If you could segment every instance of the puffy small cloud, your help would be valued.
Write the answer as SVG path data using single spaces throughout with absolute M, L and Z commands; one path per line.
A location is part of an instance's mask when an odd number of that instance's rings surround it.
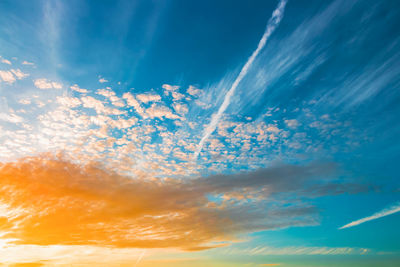
M 52 82 L 48 80 L 45 78 L 40 78 L 42 79 L 38 79 L 34 80 L 34 85 L 38 88 L 43 90 L 48 89 L 61 89 L 62 87 L 62 85 L 61 84 L 56 82 Z
M 120 107 L 124 107 L 125 105 L 123 101 L 118 97 L 117 97 L 115 92 L 109 89 L 111 88 L 107 87 L 107 89 L 98 89 L 96 93 L 105 97 L 109 99 L 114 106 Z
M 184 98 L 186 96 L 178 92 L 172 92 L 172 96 L 174 100 L 174 101 L 178 101 Z
M 167 84 L 163 84 L 162 87 L 165 91 L 164 92 L 165 95 L 169 95 L 170 93 L 174 93 L 176 91 L 181 87 L 179 86 L 175 86 Z
M 138 120 L 136 119 L 138 118 L 131 117 L 133 118 L 125 119 L 120 118 L 117 120 L 111 120 L 109 121 L 109 125 L 114 128 L 122 129 L 129 128 L 136 124 Z
M 297 128 L 300 124 L 296 119 L 292 119 L 290 120 L 285 120 L 286 125 L 290 128 Z
M 164 89 L 167 91 L 175 91 L 179 89 L 181 87 L 179 86 L 175 86 L 167 84 L 163 84 L 162 87 Z
M 140 104 L 131 93 L 128 92 L 123 94 L 123 99 L 126 99 L 128 107 L 129 106 L 134 107 L 137 113 L 143 117 L 145 116 L 145 112 L 143 108 L 142 108 Z
M 154 104 L 151 107 L 146 110 L 146 114 L 151 118 L 158 118 L 163 119 L 161 118 L 176 119 L 180 119 L 182 118 L 172 112 L 168 107 Z
M 110 98 L 110 97 L 115 95 L 115 92 L 112 91 L 108 89 L 100 89 L 98 90 L 97 90 L 96 94 L 98 94 L 108 98 Z
M 109 81 L 104 78 L 100 78 L 99 81 L 101 83 L 105 83 Z
M 31 100 L 29 99 L 22 99 L 17 102 L 24 105 L 28 105 L 31 104 Z
M 9 60 L 2 58 L 1 57 L 1 62 L 5 64 L 11 65 L 12 64 Z
M 88 90 L 86 89 L 81 88 L 76 84 L 73 85 L 69 87 L 74 91 L 81 93 L 88 93 Z
M 196 96 L 200 95 L 202 92 L 203 91 L 199 89 L 191 85 L 190 85 L 188 89 L 187 88 L 187 92 L 189 95 Z
M 115 108 L 107 107 L 105 107 L 103 113 L 107 115 L 122 115 L 127 113 L 126 111 Z
M 37 100 L 36 103 L 36 105 L 40 108 L 44 107 L 46 104 L 44 102 Z
M 33 66 L 34 64 L 34 63 L 26 61 L 23 61 L 22 64 L 24 65 L 28 65 Z
M 173 107 L 178 114 L 182 114 L 183 115 L 187 113 L 188 111 L 188 106 L 185 104 L 178 103 L 174 103 L 173 106 Z
M 85 96 L 80 99 L 82 102 L 84 107 L 88 108 L 92 108 L 96 110 L 97 113 L 103 113 L 105 112 L 105 108 L 103 103 L 99 100 L 98 100 L 91 96 Z
M 159 95 L 155 94 L 140 94 L 136 95 L 136 98 L 143 103 L 153 102 L 157 102 L 161 100 L 161 97 Z
M 0 113 L 0 120 L 1 120 L 12 123 L 19 123 L 23 121 L 23 118 L 13 113 Z
M 20 80 L 30 75 L 25 73 L 24 73 L 19 69 L 12 69 L 11 71 L 16 77 L 16 78 Z
M 16 80 L 16 79 L 11 71 L 1 71 L 0 69 L 0 79 L 5 82 L 11 84 L 15 82 Z
M 57 97 L 57 102 L 64 106 L 72 108 L 76 107 L 80 105 L 81 105 L 81 101 L 77 98 L 73 97 L 69 97 L 63 96 L 65 97 Z
M 273 125 L 269 125 L 266 130 L 268 132 L 276 133 L 276 134 L 280 132 L 281 130 L 275 126 Z
M 0 80 L 2 80 L 7 83 L 11 84 L 15 82 L 17 78 L 19 80 L 20 80 L 30 75 L 25 73 L 24 73 L 19 69 L 12 69 L 8 71 L 0 71 Z
M 199 100 L 196 100 L 195 103 L 197 105 L 204 109 L 208 109 L 212 107 L 212 105 L 210 104 L 205 103 Z

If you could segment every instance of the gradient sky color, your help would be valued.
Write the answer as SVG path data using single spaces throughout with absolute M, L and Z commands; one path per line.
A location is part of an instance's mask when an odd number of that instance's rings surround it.
M 290 266 L 294 267 L 365 266 L 400 266 L 400 187 L 398 165 L 400 158 L 400 7 L 399 1 L 341 0 L 324 1 L 154 0 L 121 1 L 0 0 L 0 161 L 0 266 L 235 266 Z

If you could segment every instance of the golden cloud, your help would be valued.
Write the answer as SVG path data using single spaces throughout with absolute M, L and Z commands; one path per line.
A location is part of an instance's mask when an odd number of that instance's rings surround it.
M 80 165 L 61 158 L 46 156 L 39 156 L 0 165 L 0 201 L 4 210 L 1 219 L 1 232 L 6 233 L 3 238 L 11 238 L 17 244 L 50 245 L 93 245 L 123 247 L 157 248 L 175 247 L 191 250 L 196 250 L 219 246 L 225 241 L 233 241 L 237 233 L 297 225 L 306 225 L 315 224 L 315 208 L 299 203 L 295 205 L 282 207 L 273 204 L 267 205 L 274 195 L 304 190 L 305 185 L 317 177 L 327 174 L 333 170 L 325 165 L 295 166 L 284 166 L 233 175 L 220 175 L 181 180 L 148 178 L 140 179 L 119 175 L 96 164 Z M 225 195 L 229 194 L 237 196 L 240 192 L 247 197 L 232 197 L 219 201 L 209 196 Z

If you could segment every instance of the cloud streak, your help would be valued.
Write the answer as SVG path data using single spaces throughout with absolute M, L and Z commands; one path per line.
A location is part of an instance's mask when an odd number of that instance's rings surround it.
M 237 248 L 233 247 L 223 248 L 222 251 L 224 254 L 231 255 L 253 255 L 251 256 L 260 255 L 321 255 L 361 255 L 368 254 L 372 252 L 369 248 L 349 247 L 327 247 L 297 246 L 283 247 L 261 246 L 257 246 L 255 247 Z
M 224 100 L 222 104 L 218 109 L 217 113 L 213 114 L 210 124 L 205 128 L 202 139 L 201 139 L 195 152 L 194 157 L 196 159 L 201 151 L 203 146 L 206 141 L 215 130 L 223 114 L 229 105 L 232 97 L 237 87 L 244 77 L 245 77 L 258 54 L 264 47 L 268 39 L 277 27 L 282 19 L 284 14 L 284 10 L 287 2 L 286 0 L 281 0 L 276 8 L 273 13 L 272 16 L 268 22 L 266 29 L 256 49 L 248 59 L 233 83 L 231 87 L 225 96 Z
M 339 229 L 343 229 L 353 227 L 361 224 L 366 222 L 381 218 L 395 213 L 400 212 L 400 202 L 399 202 L 395 204 L 378 212 L 373 214 L 373 215 L 354 221 L 339 228 Z

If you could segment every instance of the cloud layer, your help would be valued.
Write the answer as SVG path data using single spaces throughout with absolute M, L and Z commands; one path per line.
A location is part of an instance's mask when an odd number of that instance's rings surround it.
M 2 217 L 2 230 L 6 237 L 19 244 L 52 245 L 109 245 L 117 247 L 177 247 L 189 250 L 195 250 L 218 246 L 223 242 L 237 240 L 237 234 L 258 230 L 279 228 L 298 225 L 312 225 L 317 223 L 316 209 L 303 200 L 320 195 L 339 193 L 337 189 L 332 189 L 330 177 L 335 168 L 328 164 L 313 164 L 305 166 L 284 165 L 233 175 L 220 175 L 181 180 L 173 179 L 155 179 L 151 177 L 133 178 L 119 175 L 94 164 L 79 165 L 65 160 L 44 155 L 40 157 L 22 159 L 16 162 L 2 164 L 0 170 L 0 196 L 3 212 L 6 216 Z M 340 186 L 346 189 L 346 183 Z M 290 193 L 290 200 L 285 200 Z

